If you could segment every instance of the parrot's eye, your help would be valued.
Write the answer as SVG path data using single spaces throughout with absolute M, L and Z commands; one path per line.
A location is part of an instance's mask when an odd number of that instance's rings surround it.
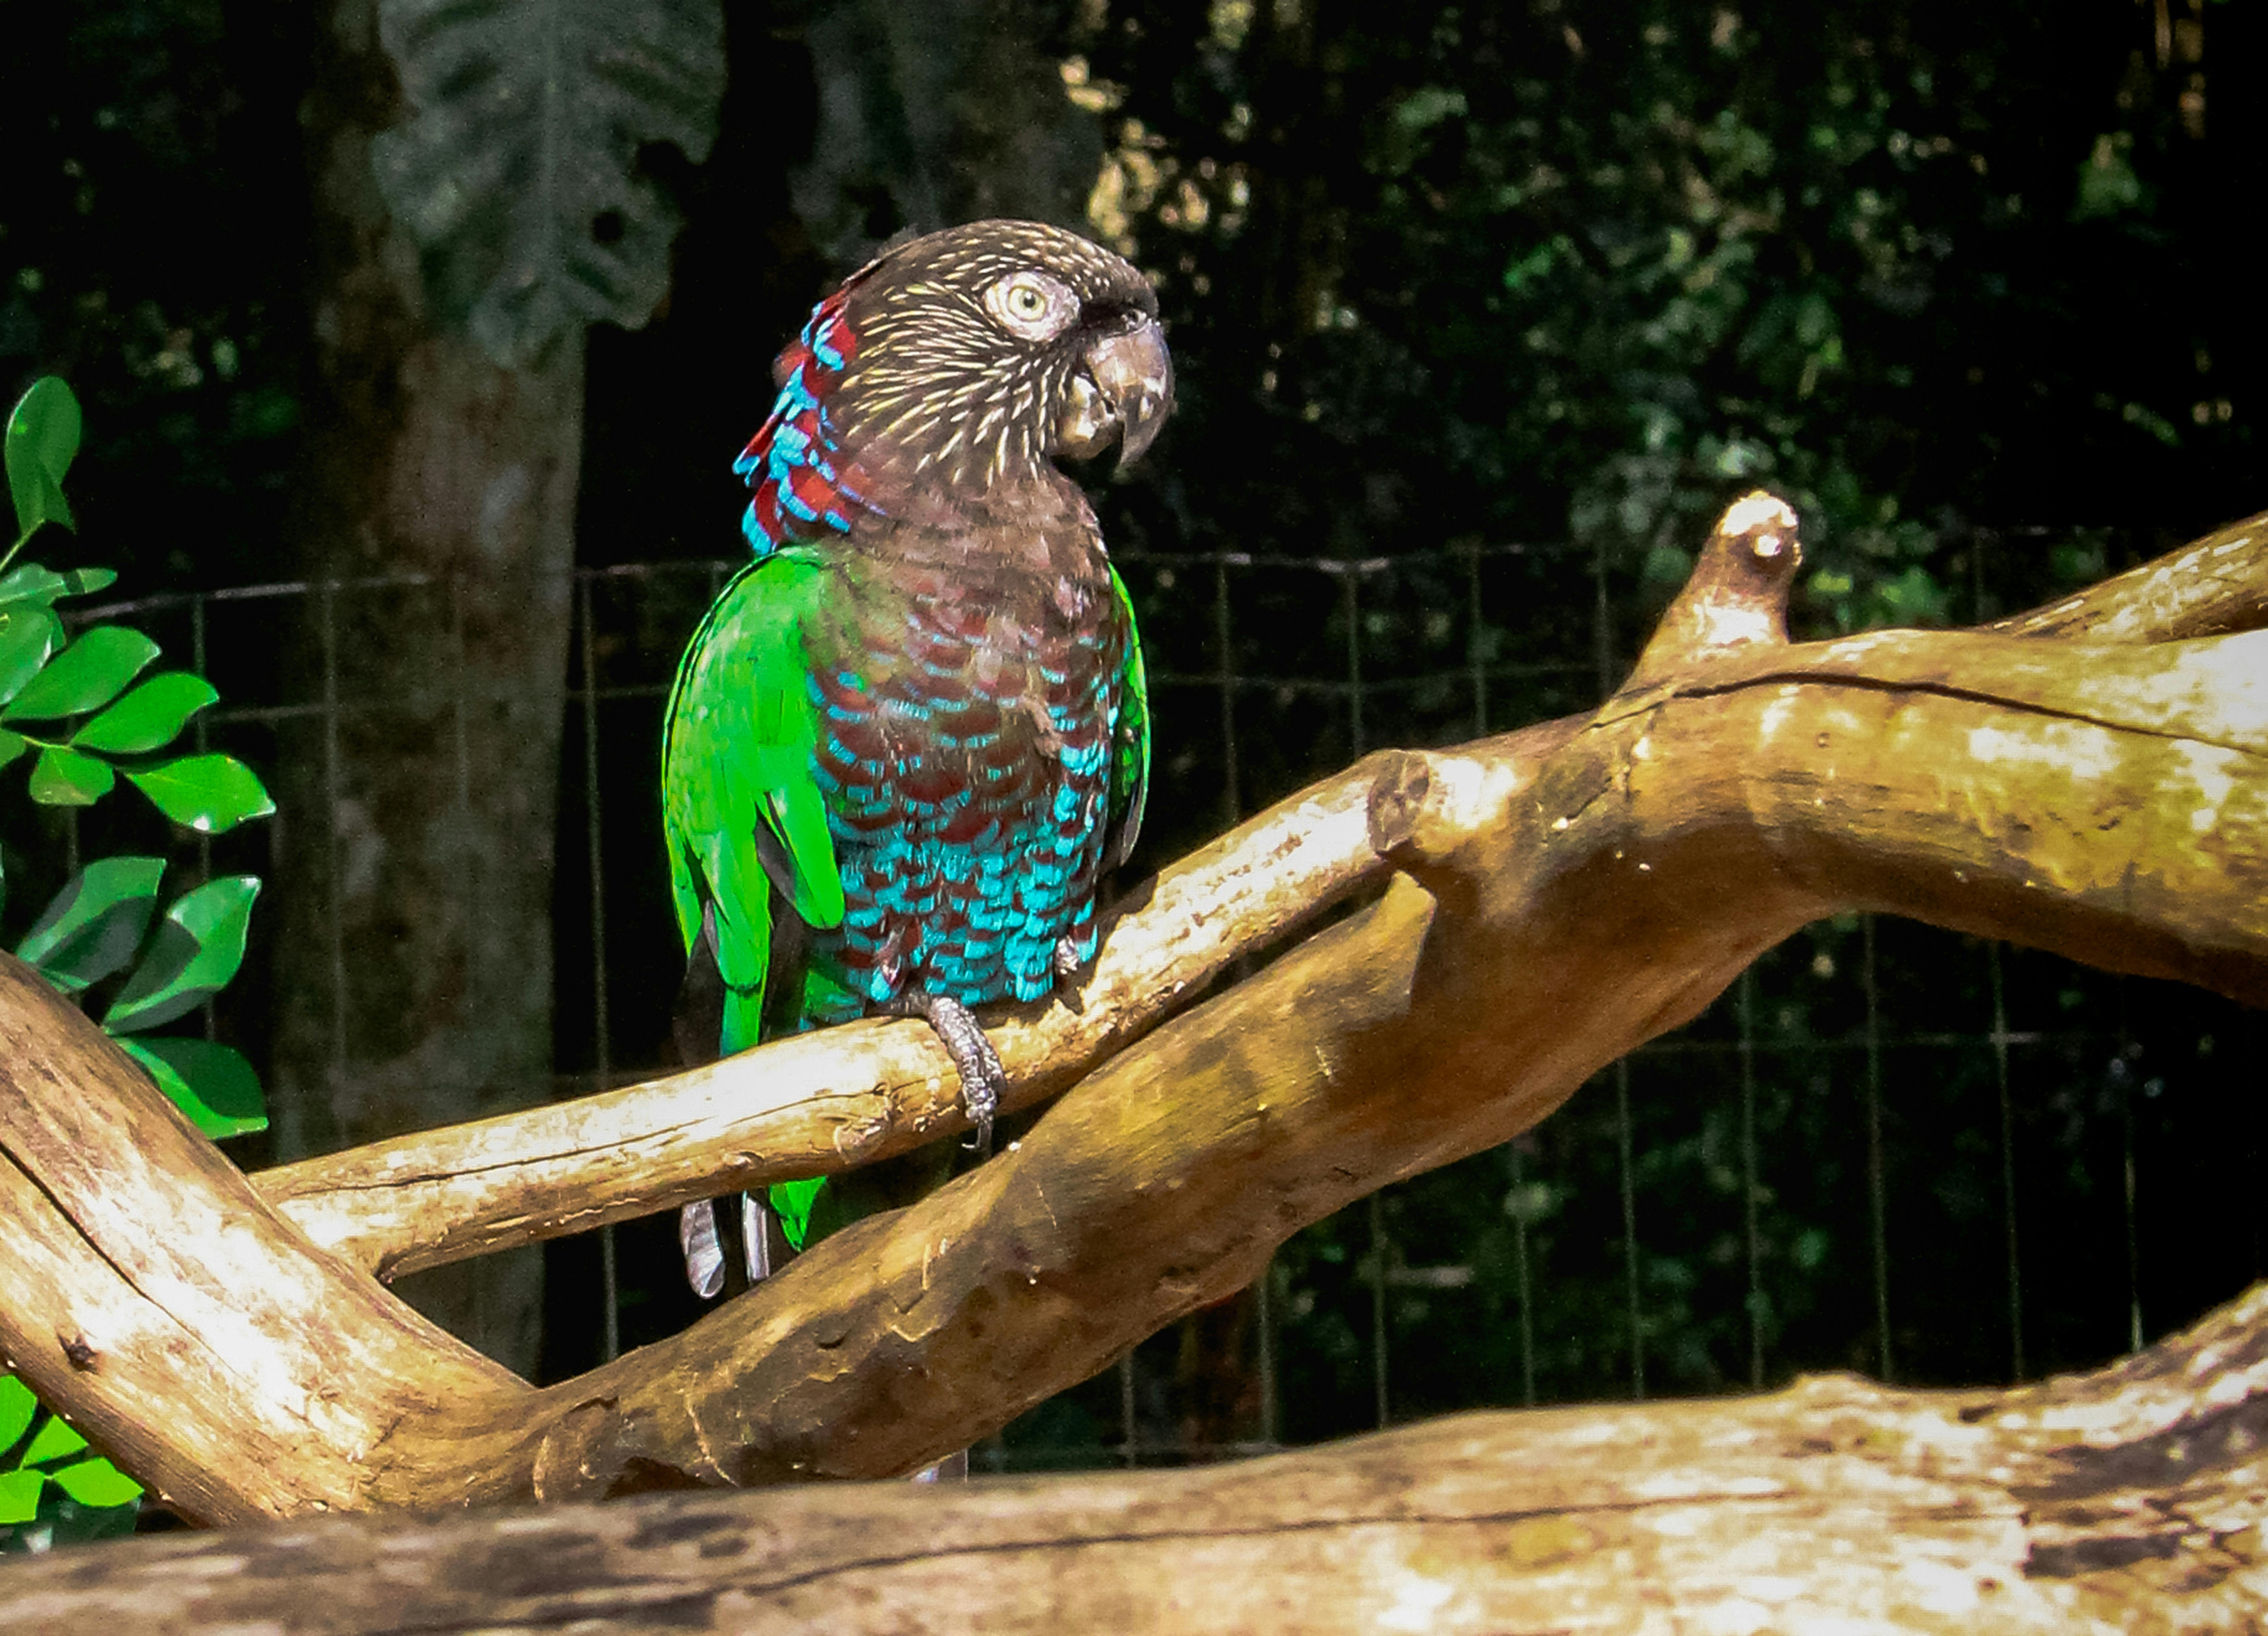
M 1064 332 L 1078 313 L 1078 300 L 1070 289 L 1057 279 L 1039 271 L 1025 270 L 1005 276 L 989 287 L 983 295 L 984 306 L 992 318 L 1014 335 L 1028 341 L 1049 341 Z

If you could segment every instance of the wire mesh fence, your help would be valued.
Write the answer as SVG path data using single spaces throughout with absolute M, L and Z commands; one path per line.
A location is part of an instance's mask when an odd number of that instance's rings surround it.
M 2257 1186 L 2268 1132 L 2257 1103 L 2262 1019 L 2211 997 L 1895 921 L 1852 915 L 1817 925 L 1765 956 L 1701 1020 L 1617 1064 L 1546 1124 L 1506 1146 L 1392 1188 L 1291 1239 L 1255 1287 L 1144 1344 L 1111 1372 L 1035 1410 L 977 1452 L 979 1467 L 1010 1469 L 1213 1459 L 1471 1407 L 1754 1389 L 1808 1368 L 1849 1368 L 1908 1383 L 1985 1383 L 2102 1361 L 2190 1319 L 2268 1269 Z M 1469 544 L 1351 563 L 1224 553 L 1121 557 L 1144 628 L 1159 742 L 1140 874 L 1373 747 L 1445 745 L 1585 708 L 1612 687 L 1642 633 L 1642 593 L 1602 556 L 1561 545 Z M 666 902 L 657 805 L 659 716 L 678 653 L 732 564 L 667 562 L 577 572 L 558 807 L 556 1075 L 548 1093 L 569 1096 L 659 1071 L 681 959 Z M 467 706 L 446 675 L 414 701 L 362 693 L 332 634 L 344 602 L 393 599 L 421 618 L 449 618 L 451 586 L 404 576 L 175 595 L 107 608 L 201 664 L 230 701 L 199 725 L 200 741 L 261 763 L 285 742 L 324 755 L 330 812 L 282 812 L 279 823 L 335 826 L 356 781 L 332 729 L 348 712 L 398 710 L 432 724 Z M 556 1245 L 547 1356 L 556 1373 L 667 1332 L 690 1317 L 666 1221 Z M 2038 537 L 1972 534 L 1948 546 L 1981 616 L 2025 601 Z M 327 658 L 314 696 L 274 697 L 273 634 L 285 621 L 312 629 Z M 199 844 L 196 867 L 262 869 L 263 834 Z M 257 1017 L 219 1020 L 257 1058 Z M 344 993 L 344 953 L 321 977 Z

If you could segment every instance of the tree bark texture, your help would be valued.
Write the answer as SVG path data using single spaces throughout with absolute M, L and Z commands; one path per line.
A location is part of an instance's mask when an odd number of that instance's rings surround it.
M 323 708 L 285 731 L 279 746 L 275 1030 L 271 1094 L 278 1151 L 285 1158 L 336 1149 L 512 1108 L 547 1093 L 552 1065 L 550 921 L 560 737 L 563 730 L 583 385 L 580 339 L 531 368 L 505 370 L 428 310 L 416 249 L 387 215 L 370 170 L 370 141 L 401 112 L 372 5 L 333 5 L 306 119 L 316 203 L 315 408 L 297 497 L 303 571 L 316 585 L 288 651 L 287 696 Z M 523 1371 L 534 1367 L 540 1331 L 541 1261 L 524 1255 L 490 1257 L 404 1287 L 418 1305 L 482 1350 Z
M 540 1238 L 753 1181 L 847 1168 L 958 1128 L 949 1066 L 919 1024 L 868 1023 L 789 1041 L 656 1084 L 297 1164 L 247 1183 L 128 1074 L 80 1017 L 18 973 L 0 1004 L 4 1209 L 29 1259 L 0 1268 L 0 1342 L 38 1391 L 198 1520 L 618 1496 L 653 1488 L 902 1474 L 971 1441 L 1186 1313 L 1243 1285 L 1288 1234 L 1384 1183 L 1501 1142 L 1543 1117 L 1604 1064 L 1695 1014 L 1762 951 L 1815 917 L 1864 908 L 2020 940 L 2124 971 L 2179 977 L 2257 1005 L 2268 991 L 2268 518 L 2237 526 L 2059 608 L 1986 632 L 1892 632 L 1791 646 L 1781 615 L 1797 553 L 1786 508 L 1757 496 L 1732 508 L 1627 687 L 1595 713 L 1442 753 L 1387 752 L 1263 814 L 1135 894 L 1078 992 L 996 1019 L 1015 1102 L 1062 1094 L 1018 1146 L 909 1209 L 859 1222 L 681 1336 L 539 1391 L 417 1325 L 369 1275 Z M 1733 1593 L 1727 1574 L 1794 1580 L 1724 1628 L 1774 1629 L 1772 1607 L 1834 1606 L 1843 1569 L 1905 1586 L 1873 1629 L 1928 1629 L 1930 1559 L 1972 1626 L 2012 1570 L 2068 1544 L 2084 1571 L 2258 1588 L 2214 1555 L 2249 1537 L 2214 1520 L 2088 1557 L 2080 1535 L 2029 1535 L 2056 1459 L 2087 1466 L 2053 1514 L 2122 1539 L 2127 1517 L 2183 1502 L 2181 1463 L 2248 1476 L 2267 1338 L 2256 1298 L 2185 1352 L 2026 1396 L 1922 1399 L 1814 1382 L 1781 1399 L 1548 1415 L 1474 1432 L 1484 1529 L 1395 1523 L 1545 1579 L 1597 1557 L 1631 1563 L 1622 1629 Z M 1280 1469 L 1400 1493 L 1449 1448 L 1425 1430 L 1408 1469 L 1392 1453 L 1302 1454 Z M 1234 1556 L 1236 1546 L 1188 1537 L 1181 1580 L 1224 1608 L 1272 1582 Z M 1765 1504 L 1800 1471 L 1838 1489 L 1805 1549 L 1732 1544 L 1802 1509 Z M 1681 1555 L 1607 1530 L 1624 1478 L 1705 1543 Z M 893 1490 L 825 1500 L 852 1551 L 897 1557 Z M 1351 910 L 1197 1005 L 1237 957 L 1262 953 L 1335 903 Z M 1129 1513 L 1150 1490 L 1085 1479 L 1061 1501 Z M 1091 1541 L 1033 1571 L 1068 1598 L 1100 1547 Z M 1560 1446 L 1591 1447 L 1605 1487 L 1569 1497 Z M 2043 1438 L 2022 1466 L 2016 1446 L 1944 1428 L 1992 1425 Z M 1164 1596 L 1163 1556 L 1133 1554 L 1127 1583 Z M 1283 1522 L 1288 1560 L 1342 1524 Z M 1394 1529 L 1365 1521 L 1337 1538 L 1355 1561 Z M 1955 1442 L 1999 1509 L 1946 1477 Z M 1462 1581 L 1411 1581 L 1443 1621 Z M 1892 1495 L 1869 1449 L 1916 1485 Z M 1742 1463 L 1768 1443 L 1773 1478 Z
M 676 1494 L 497 1516 L 349 1521 L 141 1542 L 62 1554 L 0 1577 L 0 1632 L 79 1629 L 110 1619 L 151 1633 L 278 1627 L 324 1636 L 440 1631 L 1035 1632 L 1074 1631 L 1543 1632 L 2056 1632 L 2059 1636 L 2255 1631 L 2268 1603 L 2268 1285 L 2193 1330 L 2101 1373 L 2001 1393 L 1899 1393 L 1845 1376 L 1817 1377 L 1764 1397 L 1458 1416 L 1325 1448 L 1198 1470 L 978 1481 L 957 1490 L 887 1484 L 740 1494 Z

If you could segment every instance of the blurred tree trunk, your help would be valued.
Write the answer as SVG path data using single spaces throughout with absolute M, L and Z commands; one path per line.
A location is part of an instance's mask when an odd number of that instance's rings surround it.
M 534 366 L 508 371 L 427 312 L 416 249 L 388 217 L 371 173 L 371 139 L 399 116 L 399 94 L 372 7 L 345 0 L 329 9 L 304 118 L 314 194 L 313 380 L 295 510 L 299 571 L 313 580 L 423 575 L 431 585 L 314 593 L 288 644 L 286 696 L 329 707 L 291 727 L 279 756 L 277 1015 L 272 1089 L 279 1156 L 319 1153 L 540 1101 L 553 1060 L 549 909 L 585 368 L 579 329 Z M 418 1275 L 402 1292 L 456 1334 L 524 1375 L 534 1368 L 541 1330 L 541 1259 L 530 1249 Z

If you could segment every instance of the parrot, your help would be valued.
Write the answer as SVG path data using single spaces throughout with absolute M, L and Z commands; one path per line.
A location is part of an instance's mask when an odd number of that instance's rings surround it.
M 1044 998 L 1094 959 L 1100 883 L 1128 859 L 1142 825 L 1150 769 L 1149 701 L 1132 608 L 1085 493 L 1055 462 L 1092 460 L 1116 444 L 1121 468 L 1150 447 L 1172 405 L 1172 371 L 1153 286 L 1129 261 L 1068 230 L 1031 222 L 989 219 L 888 247 L 823 299 L 774 364 L 775 402 L 734 466 L 752 492 L 741 524 L 753 558 L 720 590 L 681 660 L 664 720 L 662 804 L 672 900 L 688 962 L 675 1027 L 684 1059 L 703 1062 L 780 1035 L 869 1015 L 924 1018 L 954 1061 L 978 1162 L 986 1155 L 1005 1075 L 970 1007 Z M 772 1271 L 777 1238 L 802 1249 L 827 1183 L 784 1183 L 740 1205 L 740 1262 L 751 1284 Z M 723 1291 L 729 1249 L 711 1200 L 684 1206 L 679 1228 L 690 1281 L 704 1299 Z

